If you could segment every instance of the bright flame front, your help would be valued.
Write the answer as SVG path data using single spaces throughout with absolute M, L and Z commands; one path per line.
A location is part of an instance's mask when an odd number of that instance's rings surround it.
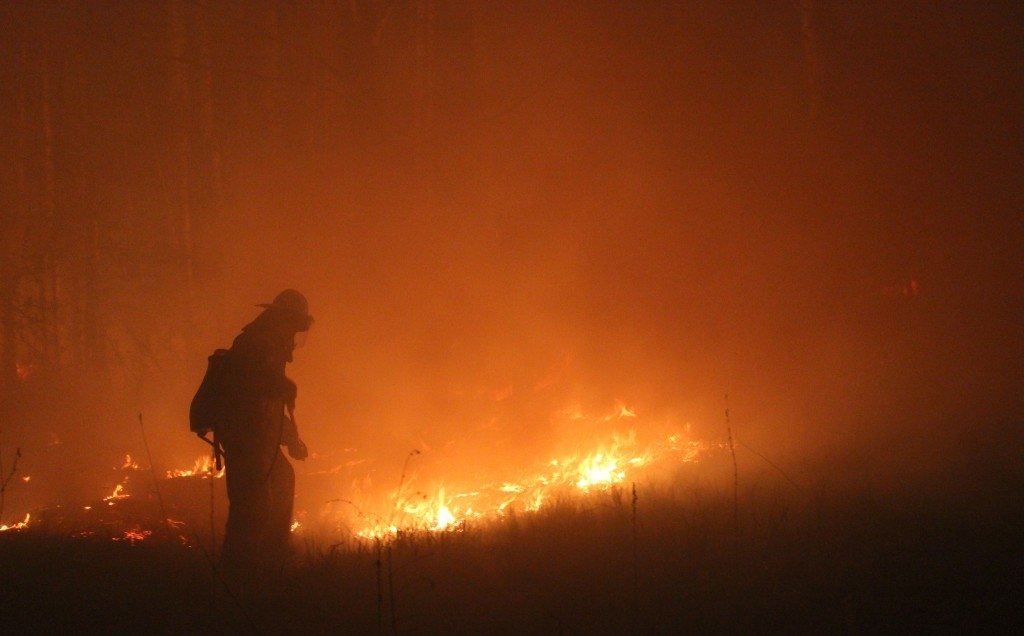
M 386 514 L 373 514 L 360 510 L 360 519 L 365 525 L 356 532 L 357 536 L 368 538 L 388 537 L 404 531 L 423 531 L 436 532 L 461 528 L 470 520 L 499 517 L 514 509 L 526 512 L 536 511 L 558 496 L 579 496 L 607 490 L 636 478 L 644 468 L 656 463 L 665 465 L 694 462 L 707 446 L 699 442 L 684 440 L 684 434 L 677 432 L 649 445 L 640 446 L 634 429 L 623 435 L 614 435 L 606 443 L 598 445 L 589 452 L 574 454 L 553 459 L 534 472 L 512 479 L 471 489 L 459 490 L 440 484 L 424 490 L 416 490 L 404 485 L 389 495 L 393 506 Z M 637 417 L 634 411 L 620 404 L 614 413 L 595 420 L 605 422 Z M 566 416 L 575 421 L 586 418 L 578 409 L 566 410 Z

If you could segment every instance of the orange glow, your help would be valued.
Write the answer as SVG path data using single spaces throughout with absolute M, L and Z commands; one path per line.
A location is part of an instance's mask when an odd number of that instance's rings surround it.
M 20 381 L 25 381 L 32 377 L 36 369 L 35 364 L 18 362 L 15 366 L 16 375 Z
M 918 279 L 914 278 L 909 278 L 884 287 L 883 292 L 886 296 L 897 297 L 903 297 L 908 298 L 918 296 L 921 292 L 921 285 Z

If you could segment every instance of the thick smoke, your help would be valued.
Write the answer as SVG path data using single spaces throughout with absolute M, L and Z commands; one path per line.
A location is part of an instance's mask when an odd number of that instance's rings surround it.
M 824 459 L 862 476 L 936 467 L 986 435 L 1017 435 L 1021 405 L 1021 181 L 1011 157 L 1019 155 L 1020 19 L 1005 19 L 996 8 L 953 6 L 819 6 L 809 32 L 792 2 L 740 7 L 708 3 L 509 5 L 457 1 L 437 6 L 428 24 L 407 7 L 357 20 L 345 10 L 261 3 L 251 11 L 184 4 L 182 55 L 174 55 L 173 4 L 68 8 L 56 2 L 5 8 L 4 56 L 18 61 L 4 72 L 4 130 L 12 165 L 29 175 L 53 161 L 57 212 L 81 236 L 96 236 L 101 268 L 62 242 L 55 249 L 58 274 L 79 285 L 79 274 L 97 273 L 91 315 L 103 333 L 105 383 L 75 380 L 74 364 L 7 388 L 3 449 L 26 447 L 25 467 L 102 464 L 124 453 L 143 453 L 140 412 L 155 464 L 181 467 L 205 449 L 186 433 L 187 405 L 211 350 L 225 345 L 281 289 L 294 286 L 308 296 L 317 323 L 289 371 L 299 384 L 299 419 L 319 472 L 358 459 L 379 483 L 397 482 L 406 454 L 418 448 L 454 473 L 536 459 L 593 434 L 569 428 L 556 414 L 572 404 L 597 414 L 626 402 L 651 422 L 687 426 L 701 439 L 723 441 L 727 393 L 734 431 L 747 447 L 794 470 Z M 4 174 L 11 229 L 34 227 L 21 212 L 45 199 L 46 179 Z M 46 497 L 82 495 L 66 482 L 53 477 Z M 189 273 L 167 273 L 188 239 Z M 174 237 L 184 205 L 191 211 L 189 235 Z M 36 147 L 49 138 L 55 156 Z

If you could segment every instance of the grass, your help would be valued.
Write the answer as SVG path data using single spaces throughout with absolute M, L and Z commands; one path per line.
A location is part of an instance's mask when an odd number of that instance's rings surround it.
M 194 633 L 206 629 L 232 633 L 471 633 L 618 634 L 776 632 L 1002 631 L 1022 626 L 1015 620 L 1015 586 L 1022 574 L 1021 538 L 1024 527 L 1019 489 L 1005 488 L 989 496 L 875 490 L 823 485 L 809 492 L 762 486 L 753 478 L 739 496 L 740 532 L 735 535 L 733 489 L 696 484 L 638 485 L 635 556 L 630 488 L 560 501 L 533 514 L 518 514 L 444 533 L 399 535 L 387 547 L 390 566 L 377 569 L 374 543 L 332 537 L 299 536 L 296 561 L 255 595 L 240 597 L 227 593 L 202 550 L 159 535 L 132 545 L 100 537 L 74 538 L 44 529 L 0 535 L 1 627 L 7 634 L 126 630 L 160 633 Z M 378 612 L 378 572 L 383 578 L 383 602 Z

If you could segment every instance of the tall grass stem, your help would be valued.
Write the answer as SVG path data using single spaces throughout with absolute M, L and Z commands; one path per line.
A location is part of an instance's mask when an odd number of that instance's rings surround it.
M 11 468 L 9 474 L 4 474 L 2 459 L 2 448 L 0 448 L 0 522 L 2 522 L 2 517 L 5 506 L 6 492 L 8 485 L 13 478 L 17 471 L 17 466 L 22 454 L 20 448 L 16 449 Z
M 728 399 L 728 393 L 725 396 L 725 414 L 727 429 L 728 444 L 732 460 L 734 472 L 733 513 L 734 539 L 737 544 L 739 540 L 739 524 L 738 501 L 738 466 L 736 457 L 734 440 L 731 429 L 730 413 Z
M 375 563 L 377 595 L 376 597 L 377 605 L 377 630 L 378 636 L 383 636 L 383 601 L 382 570 L 382 542 L 380 537 L 375 537 L 376 559 Z
M 637 508 L 638 498 L 636 484 L 634 481 L 632 487 L 631 510 L 632 550 L 633 597 L 633 608 L 635 617 L 639 615 L 639 592 L 638 569 L 638 543 L 637 520 Z
M 167 515 L 157 475 L 144 425 L 143 416 L 140 411 L 138 418 L 142 437 L 148 460 L 155 493 L 157 497 L 163 519 L 163 523 L 169 530 L 173 530 Z

